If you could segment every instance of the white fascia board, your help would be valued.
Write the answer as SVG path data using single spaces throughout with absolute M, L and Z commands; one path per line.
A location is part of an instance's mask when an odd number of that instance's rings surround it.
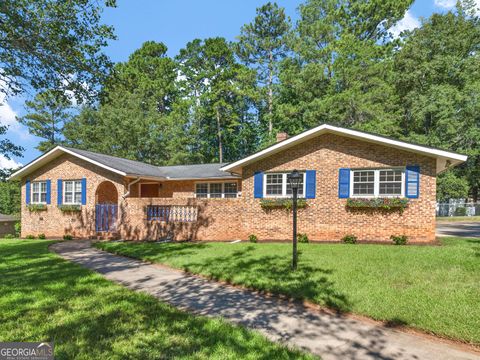
M 28 164 L 21 169 L 11 175 L 7 180 L 13 180 L 18 179 L 28 174 L 32 171 L 40 167 L 61 154 L 56 155 L 59 152 L 64 152 L 93 164 L 100 167 L 123 176 L 126 176 L 126 173 L 100 163 L 82 155 L 80 155 L 61 146 L 58 146 L 54 148 Z
M 236 171 L 243 166 L 280 151 L 319 135 L 327 132 L 358 139 L 365 141 L 397 148 L 404 150 L 423 154 L 424 155 L 437 158 L 440 157 L 451 161 L 452 165 L 458 164 L 467 160 L 467 156 L 443 150 L 430 148 L 397 140 L 387 138 L 354 130 L 337 127 L 328 124 L 324 124 L 317 127 L 290 138 L 245 158 L 224 166 L 219 170 L 226 171 Z

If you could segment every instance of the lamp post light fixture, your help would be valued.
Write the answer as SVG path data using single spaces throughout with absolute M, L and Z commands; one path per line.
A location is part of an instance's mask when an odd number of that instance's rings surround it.
M 293 246 L 292 269 L 295 270 L 297 269 L 297 210 L 297 200 L 298 190 L 300 183 L 302 179 L 302 175 L 297 170 L 293 170 L 287 177 L 290 187 L 292 191 L 293 198 L 292 202 L 293 222 Z

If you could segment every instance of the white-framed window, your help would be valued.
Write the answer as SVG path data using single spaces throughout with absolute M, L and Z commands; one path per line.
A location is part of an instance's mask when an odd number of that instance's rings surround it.
M 46 204 L 47 190 L 47 185 L 46 181 L 36 181 L 31 183 L 31 203 L 38 204 Z
M 238 182 L 199 182 L 195 184 L 195 197 L 200 198 L 238 198 Z
M 405 170 L 402 168 L 395 168 L 393 169 L 359 169 L 351 171 L 350 190 L 351 197 L 404 197 L 405 181 Z
M 265 195 L 265 197 L 292 197 L 292 191 L 287 178 L 290 173 L 264 173 L 264 186 L 263 192 Z M 305 173 L 300 173 L 302 176 L 298 190 L 297 196 L 303 197 L 305 193 Z
M 82 184 L 81 180 L 65 180 L 63 183 L 63 204 L 81 204 L 82 202 Z

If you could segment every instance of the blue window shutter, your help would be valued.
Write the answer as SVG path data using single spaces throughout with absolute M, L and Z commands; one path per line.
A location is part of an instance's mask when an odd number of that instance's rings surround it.
M 420 176 L 420 167 L 415 165 L 410 165 L 406 167 L 405 180 L 405 196 L 408 198 L 419 198 Z
M 81 182 L 82 186 L 82 190 L 81 197 L 82 205 L 86 205 L 87 198 L 86 196 L 87 180 L 86 178 L 82 178 Z
M 60 205 L 62 204 L 63 192 L 63 188 L 62 179 L 58 179 L 57 182 L 57 204 Z
M 46 204 L 51 204 L 51 180 L 47 179 L 49 180 L 46 180 Z
M 255 172 L 254 177 L 254 198 L 263 198 L 263 177 L 264 173 L 262 172 Z
M 341 168 L 340 167 L 339 172 L 339 173 L 338 194 L 339 198 L 349 198 L 350 194 L 350 169 L 348 168 Z
M 31 200 L 30 198 L 31 194 L 31 185 L 30 180 L 26 180 L 25 186 L 26 190 L 26 204 L 30 204 Z
M 306 170 L 305 176 L 306 178 L 306 192 L 305 197 L 308 199 L 313 199 L 315 198 L 316 188 L 316 170 Z

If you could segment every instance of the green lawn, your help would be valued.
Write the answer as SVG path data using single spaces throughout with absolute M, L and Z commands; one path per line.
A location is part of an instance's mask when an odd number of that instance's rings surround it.
M 299 271 L 290 272 L 291 245 L 286 243 L 184 243 L 172 244 L 120 242 L 98 243 L 98 247 L 110 251 L 167 265 L 249 287 L 306 299 L 335 309 L 363 314 L 394 325 L 402 324 L 440 335 L 480 345 L 480 239 L 466 239 L 444 238 L 441 246 L 350 245 L 342 244 L 300 244 L 300 254 Z
M 236 359 L 240 358 L 259 359 L 279 359 L 309 358 L 304 355 L 268 341 L 261 335 L 238 326 L 231 325 L 221 320 L 190 315 L 165 304 L 148 295 L 131 291 L 106 280 L 99 275 L 64 260 L 48 251 L 47 246 L 53 242 L 42 240 L 0 240 L 0 341 L 55 341 L 55 359 L 171 359 Z
M 480 222 L 480 216 L 452 216 L 450 217 L 437 217 L 436 220 L 438 222 L 455 222 L 459 221 L 474 222 Z

